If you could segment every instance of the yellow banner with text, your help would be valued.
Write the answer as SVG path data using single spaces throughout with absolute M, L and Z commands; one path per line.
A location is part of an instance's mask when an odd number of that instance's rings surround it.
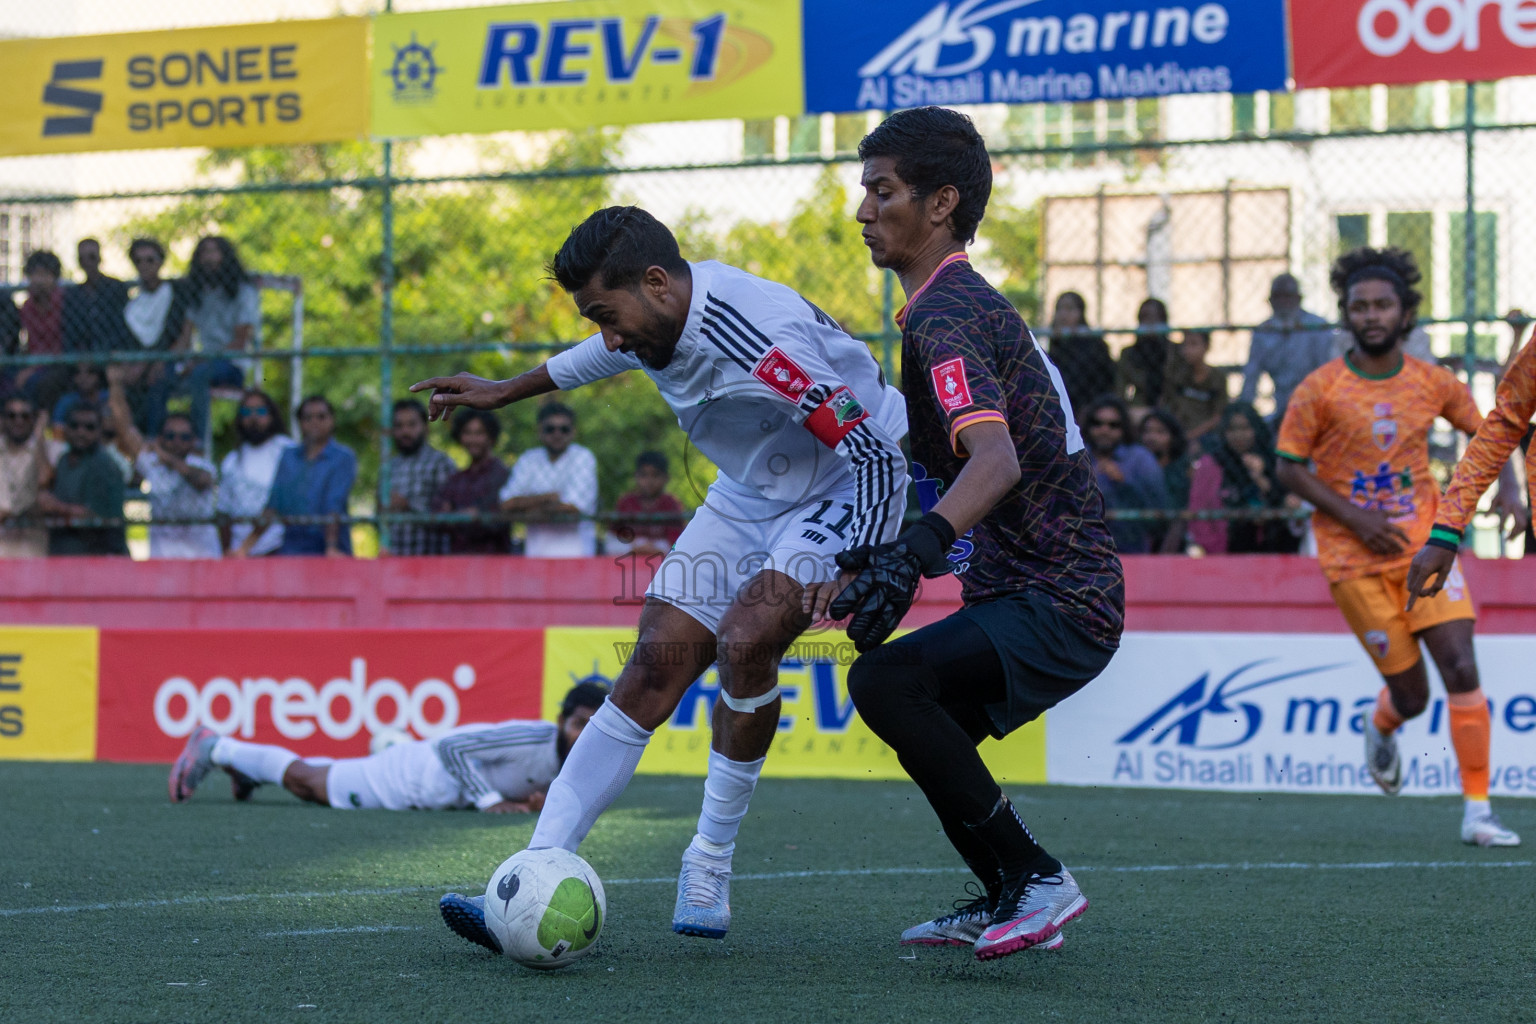
M 374 19 L 371 133 L 380 138 L 522 129 L 529 130 L 716 118 L 760 118 L 803 112 L 800 0 L 738 0 L 722 5 L 702 0 L 565 0 L 558 2 L 379 16 Z
M 860 721 L 847 694 L 846 638 L 840 633 L 823 638 L 806 638 L 793 646 L 783 659 L 779 675 L 783 701 L 778 733 L 764 767 L 765 776 L 886 780 L 907 777 L 893 752 Z M 561 698 L 575 682 L 591 679 L 612 683 L 635 647 L 636 634 L 633 628 L 566 627 L 545 630 L 543 715 L 551 720 L 557 717 Z M 713 667 L 689 687 L 672 716 L 655 732 L 638 769 L 647 774 L 705 775 L 711 734 L 710 719 L 721 684 Z M 1045 726 L 1043 717 L 999 742 L 985 740 L 981 752 L 998 780 L 1013 783 L 1045 783 Z M 665 659 L 669 652 L 657 651 L 654 655 Z
M 0 104 L 0 156 L 166 147 L 276 145 L 357 139 L 366 135 L 368 110 L 367 18 L 341 18 L 112 35 L 0 41 L 0 66 L 6 69 L 8 103 Z
M 90 761 L 95 758 L 96 740 L 99 633 L 95 628 L 65 627 L 0 627 L 0 760 Z

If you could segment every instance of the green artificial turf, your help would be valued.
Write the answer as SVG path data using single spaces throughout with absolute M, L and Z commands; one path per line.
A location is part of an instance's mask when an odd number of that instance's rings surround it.
M 455 812 L 351 812 L 307 806 L 268 786 L 248 805 L 233 804 L 223 777 L 213 775 L 187 806 L 168 804 L 161 767 L 2 763 L 0 776 L 0 1021 L 610 1021 L 751 1024 L 758 1021 L 1488 1021 L 1536 1019 L 1536 949 L 1530 909 L 1536 902 L 1536 870 L 1521 850 L 1477 850 L 1458 842 L 1459 803 L 1442 799 L 1208 794 L 1058 787 L 1020 788 L 1012 794 L 1042 842 L 1072 867 L 1092 904 L 1058 953 L 1026 952 L 981 965 L 965 949 L 898 946 L 899 931 L 949 906 L 965 880 L 919 793 L 909 784 L 766 780 L 758 791 L 736 852 L 732 931 L 724 942 L 681 937 L 669 931 L 678 857 L 693 832 L 702 780 L 640 777 L 595 828 L 581 852 L 607 882 L 608 918 L 594 954 L 562 972 L 535 973 L 464 942 L 441 926 L 435 904 L 442 891 L 480 892 L 495 865 L 527 841 L 532 820 Z M 1506 823 L 1536 840 L 1536 802 L 1508 800 L 1498 805 Z

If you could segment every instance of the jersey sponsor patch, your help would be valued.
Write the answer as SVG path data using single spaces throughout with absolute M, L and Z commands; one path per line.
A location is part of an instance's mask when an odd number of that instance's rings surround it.
M 805 427 L 815 437 L 829 448 L 835 448 L 857 424 L 868 418 L 867 411 L 847 386 L 839 387 L 806 418 Z
M 931 373 L 934 389 L 941 406 L 948 414 L 969 406 L 973 403 L 969 388 L 963 359 L 957 357 L 933 367 Z
M 811 387 L 813 380 L 794 362 L 776 346 L 771 348 L 753 368 L 752 374 L 782 396 L 797 403 L 806 390 Z

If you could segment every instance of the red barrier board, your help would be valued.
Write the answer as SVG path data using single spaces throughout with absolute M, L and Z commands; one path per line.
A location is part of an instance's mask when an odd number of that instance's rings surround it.
M 1293 75 L 1298 88 L 1399 84 L 1429 81 L 1484 81 L 1536 73 L 1536 4 L 1530 0 L 1290 0 Z
M 306 756 L 352 757 L 366 754 L 373 735 L 393 728 L 423 739 L 462 723 L 541 717 L 543 630 L 535 629 L 487 630 L 105 630 L 101 631 L 97 759 L 162 763 L 173 760 L 198 724 L 243 739 L 292 747 Z

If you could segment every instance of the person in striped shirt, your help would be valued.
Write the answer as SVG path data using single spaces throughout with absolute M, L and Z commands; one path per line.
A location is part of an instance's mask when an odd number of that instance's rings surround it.
M 221 737 L 203 726 L 195 730 L 168 777 L 171 801 L 186 802 L 202 779 L 216 766 L 230 774 L 235 800 L 246 801 L 260 784 L 278 784 L 301 800 L 337 808 L 386 810 L 473 808 L 490 813 L 526 813 L 541 810 L 548 787 L 590 718 L 608 696 L 607 686 L 584 680 L 565 695 L 557 722 L 519 720 L 461 725 L 435 738 L 397 743 L 367 757 L 336 760 L 306 759 L 286 748 Z

